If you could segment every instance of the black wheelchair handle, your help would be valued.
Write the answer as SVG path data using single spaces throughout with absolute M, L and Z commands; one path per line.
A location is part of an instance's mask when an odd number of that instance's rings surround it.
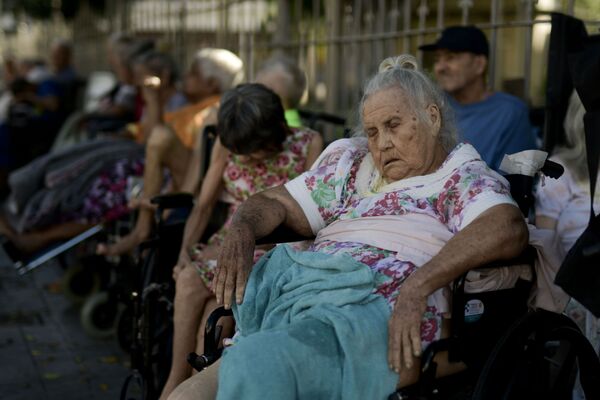
M 545 175 L 552 178 L 557 179 L 561 176 L 562 176 L 564 172 L 564 168 L 561 164 L 548 160 L 546 160 L 542 168 L 541 167 L 541 172 Z
M 192 207 L 194 198 L 191 193 L 170 193 L 153 197 L 151 200 L 151 203 L 156 205 L 160 208 L 165 209 L 172 209 L 177 208 Z
M 209 366 L 219 359 L 223 351 L 223 347 L 219 347 L 220 338 L 223 327 L 217 324 L 221 317 L 233 316 L 233 313 L 231 309 L 226 309 L 221 306 L 213 311 L 207 320 L 205 329 L 204 350 L 204 354 L 200 355 L 193 353 L 188 353 L 187 361 L 196 371 L 201 371 Z
M 582 255 L 587 258 L 595 257 L 596 256 L 600 253 L 600 243 L 595 243 L 582 249 Z
M 202 354 L 204 355 L 199 355 L 194 352 L 188 354 L 187 361 L 195 370 L 199 372 L 205 369 L 212 364 L 220 357 L 222 350 L 218 354 L 208 355 Z

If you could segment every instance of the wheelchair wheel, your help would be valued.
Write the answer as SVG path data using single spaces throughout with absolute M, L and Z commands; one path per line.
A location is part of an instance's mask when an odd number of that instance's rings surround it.
M 92 337 L 97 338 L 105 338 L 113 336 L 116 333 L 117 325 L 120 315 L 124 309 L 123 305 L 110 296 L 108 292 L 103 291 L 90 296 L 85 302 L 81 310 L 80 315 L 81 323 L 86 333 Z
M 589 350 L 593 351 L 591 345 L 587 349 L 585 338 L 570 319 L 562 315 L 544 311 L 537 311 L 528 314 L 516 322 L 500 340 L 492 352 L 485 365 L 478 380 L 473 396 L 473 400 L 519 399 L 528 398 L 571 399 L 576 372 L 576 363 L 578 359 L 589 359 Z M 597 369 L 594 364 L 591 369 Z
M 142 400 L 146 398 L 145 393 L 146 390 L 145 385 L 146 383 L 142 375 L 138 371 L 134 371 L 126 378 L 122 387 L 119 399 L 122 400 Z
M 134 328 L 134 319 L 133 312 L 131 307 L 127 306 L 119 315 L 118 318 L 116 328 L 117 337 L 120 348 L 131 355 L 134 338 L 133 336 Z
M 102 278 L 99 272 L 94 266 L 87 263 L 83 260 L 79 260 L 75 263 L 70 265 L 65 272 L 62 279 L 62 285 L 64 295 L 75 303 L 79 304 L 85 301 L 86 298 L 98 292 L 102 285 Z

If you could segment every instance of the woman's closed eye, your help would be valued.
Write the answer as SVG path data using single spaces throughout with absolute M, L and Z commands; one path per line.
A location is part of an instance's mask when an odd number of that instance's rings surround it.
M 386 127 L 387 128 L 392 130 L 396 128 L 402 124 L 402 121 L 398 118 L 393 118 L 393 119 L 386 121 L 385 125 Z
M 378 133 L 378 129 L 376 128 L 367 128 L 366 131 L 367 136 L 370 138 L 374 137 Z

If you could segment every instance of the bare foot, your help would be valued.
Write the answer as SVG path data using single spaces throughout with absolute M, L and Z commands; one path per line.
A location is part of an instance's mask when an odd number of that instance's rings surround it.
M 96 254 L 106 256 L 118 256 L 132 251 L 141 243 L 149 237 L 149 233 L 141 233 L 135 230 L 127 235 L 121 238 L 116 242 L 112 244 L 103 243 L 99 243 L 96 248 Z

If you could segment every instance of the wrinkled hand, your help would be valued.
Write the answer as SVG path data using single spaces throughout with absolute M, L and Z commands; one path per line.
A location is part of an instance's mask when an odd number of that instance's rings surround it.
M 249 227 L 243 226 L 231 226 L 227 234 L 221 247 L 217 261 L 217 269 L 213 286 L 216 294 L 217 303 L 223 305 L 226 309 L 230 308 L 235 296 L 235 300 L 237 304 L 242 304 L 246 284 L 253 264 L 253 257 L 255 245 L 254 236 Z
M 388 332 L 388 361 L 391 369 L 397 372 L 404 368 L 409 369 L 413 366 L 413 357 L 420 357 L 421 349 L 420 329 L 423 316 L 426 309 L 426 296 L 421 295 L 414 290 L 406 288 L 401 290 L 397 298 L 392 315 L 389 321 Z

